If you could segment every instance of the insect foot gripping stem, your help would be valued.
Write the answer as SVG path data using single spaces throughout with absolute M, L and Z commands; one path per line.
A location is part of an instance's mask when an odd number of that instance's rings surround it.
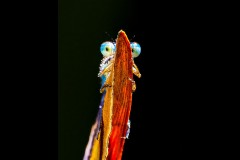
M 134 80 L 130 78 L 129 79 L 132 83 L 132 92 L 135 92 L 136 88 L 136 84 Z
M 130 127 L 131 123 L 129 119 L 127 125 L 128 129 L 125 137 L 122 137 L 120 138 L 129 139 L 130 129 Z
M 112 85 L 108 84 L 105 83 L 100 89 L 100 93 L 103 93 L 106 87 L 112 87 Z

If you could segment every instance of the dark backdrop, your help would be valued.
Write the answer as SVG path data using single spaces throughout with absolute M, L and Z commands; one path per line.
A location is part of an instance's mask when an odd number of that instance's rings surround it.
M 130 139 L 126 140 L 123 156 L 123 160 L 142 159 L 161 159 L 189 157 L 196 158 L 209 151 L 210 153 L 211 143 L 205 139 L 210 136 L 206 128 L 211 129 L 207 121 L 211 112 L 208 108 L 207 100 L 211 97 L 211 88 L 206 88 L 211 81 L 209 77 L 214 73 L 208 70 L 212 57 L 208 54 L 212 51 L 206 48 L 212 43 L 214 28 L 210 25 L 215 18 L 205 14 L 209 12 L 208 4 L 170 3 L 130 0 L 117 1 L 103 0 L 82 1 L 72 0 L 65 1 L 60 0 L 58 10 L 58 79 L 59 83 L 58 92 L 58 152 L 59 160 L 78 160 L 83 158 L 91 127 L 96 117 L 101 96 L 99 92 L 100 80 L 97 76 L 102 55 L 99 50 L 102 42 L 115 39 L 119 30 L 123 29 L 131 41 L 136 41 L 141 45 L 142 53 L 135 61 L 142 75 L 141 79 L 135 78 L 137 88 L 134 94 L 131 115 L 131 126 Z
M 1 131 L 2 135 L 2 153 L 9 159 L 41 159 L 78 160 L 83 158 L 84 151 L 89 137 L 90 129 L 96 117 L 101 96 L 99 92 L 100 81 L 97 76 L 100 62 L 102 58 L 99 48 L 102 42 L 115 39 L 119 30 L 123 29 L 127 34 L 130 40 L 138 42 L 142 48 L 142 54 L 134 60 L 143 76 L 139 79 L 135 77 L 137 89 L 133 96 L 133 101 L 131 113 L 131 130 L 129 138 L 124 145 L 123 160 L 142 159 L 203 159 L 227 156 L 227 160 L 237 148 L 227 142 L 237 143 L 232 135 L 237 132 L 232 129 L 238 129 L 235 124 L 237 116 L 233 116 L 235 105 L 233 99 L 238 95 L 228 89 L 236 90 L 236 85 L 233 83 L 238 72 L 233 72 L 237 64 L 231 61 L 239 59 L 233 58 L 236 33 L 234 29 L 237 22 L 235 5 L 224 2 L 174 2 L 125 0 L 120 1 L 100 0 L 54 0 L 52 1 L 23 1 L 15 2 L 9 1 L 10 5 L 1 5 L 6 9 L 1 20 L 2 45 L 1 60 L 6 63 L 2 66 L 1 78 L 2 82 L 1 88 L 2 94 L 1 116 L 5 116 L 2 121 Z

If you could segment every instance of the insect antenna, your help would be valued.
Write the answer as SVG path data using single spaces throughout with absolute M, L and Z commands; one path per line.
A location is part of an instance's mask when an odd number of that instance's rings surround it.
M 130 43 L 135 37 L 135 35 L 133 35 L 131 39 L 129 39 Z
M 115 41 L 106 30 L 105 34 L 110 38 L 112 42 L 116 42 Z

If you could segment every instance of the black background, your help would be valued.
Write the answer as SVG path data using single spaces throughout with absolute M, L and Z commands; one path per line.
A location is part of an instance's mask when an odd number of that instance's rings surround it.
M 20 19 L 15 21 L 11 18 L 8 18 L 15 23 L 10 30 L 16 30 L 17 34 L 8 37 L 15 37 L 19 45 L 8 47 L 17 50 L 22 49 L 21 54 L 16 54 L 16 61 L 10 63 L 16 66 L 13 70 L 18 70 L 19 74 L 13 74 L 13 90 L 8 89 L 11 93 L 16 93 L 18 98 L 7 102 L 17 102 L 15 110 L 20 117 L 13 121 L 20 126 L 12 131 L 15 146 L 18 150 L 22 149 L 17 156 L 24 154 L 24 157 L 47 159 L 72 160 L 82 159 L 92 125 L 96 116 L 101 96 L 99 92 L 100 81 L 97 76 L 100 62 L 102 57 L 99 48 L 102 42 L 116 39 L 117 34 L 120 29 L 124 30 L 131 41 L 136 41 L 141 45 L 142 53 L 134 60 L 142 75 L 140 79 L 134 77 L 137 87 L 133 95 L 133 101 L 131 115 L 131 124 L 130 139 L 126 140 L 123 155 L 123 160 L 142 159 L 162 159 L 185 158 L 195 159 L 211 153 L 216 153 L 221 156 L 224 152 L 216 152 L 216 145 L 221 145 L 218 137 L 219 133 L 214 130 L 219 126 L 218 112 L 215 108 L 218 100 L 215 92 L 221 92 L 219 81 L 215 76 L 219 73 L 219 68 L 216 47 L 220 50 L 217 42 L 222 36 L 220 28 L 216 23 L 223 16 L 216 10 L 218 4 L 203 3 L 163 2 L 138 1 L 134 0 L 128 1 L 112 1 L 108 0 L 96 1 L 58 0 L 38 3 L 33 5 L 27 10 L 21 9 L 23 13 L 17 12 L 12 16 Z M 21 25 L 27 21 L 26 27 Z M 21 147 L 24 143 L 28 148 Z M 22 41 L 23 37 L 28 41 Z M 23 95 L 22 91 L 28 93 Z
M 212 52 L 208 47 L 214 44 L 213 38 L 215 29 L 212 25 L 215 17 L 209 13 L 211 9 L 207 4 L 167 3 L 154 3 L 143 1 L 63 1 L 59 0 L 58 41 L 58 72 L 59 87 L 58 134 L 58 152 L 59 160 L 75 160 L 82 159 L 91 128 L 96 116 L 101 96 L 99 92 L 100 82 L 97 76 L 102 55 L 99 51 L 100 44 L 105 41 L 111 41 L 115 39 L 119 30 L 123 29 L 130 40 L 138 42 L 142 48 L 142 53 L 135 61 L 143 77 L 139 79 L 135 77 L 137 89 L 133 96 L 133 101 L 131 115 L 131 126 L 130 139 L 126 141 L 123 156 L 123 160 L 138 159 L 166 159 L 190 157 L 195 158 L 212 151 L 211 146 L 211 138 L 209 122 L 211 115 L 207 100 L 211 98 L 211 77 L 214 71 L 211 72 Z

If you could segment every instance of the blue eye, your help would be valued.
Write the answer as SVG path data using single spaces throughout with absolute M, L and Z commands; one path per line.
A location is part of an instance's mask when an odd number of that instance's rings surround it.
M 135 42 L 133 42 L 131 43 L 132 55 L 134 58 L 139 56 L 141 52 L 141 48 L 139 44 Z
M 111 42 L 106 41 L 108 42 L 103 42 L 101 45 L 100 50 L 104 57 L 105 56 L 106 57 L 111 55 L 114 54 L 115 47 L 113 43 Z

